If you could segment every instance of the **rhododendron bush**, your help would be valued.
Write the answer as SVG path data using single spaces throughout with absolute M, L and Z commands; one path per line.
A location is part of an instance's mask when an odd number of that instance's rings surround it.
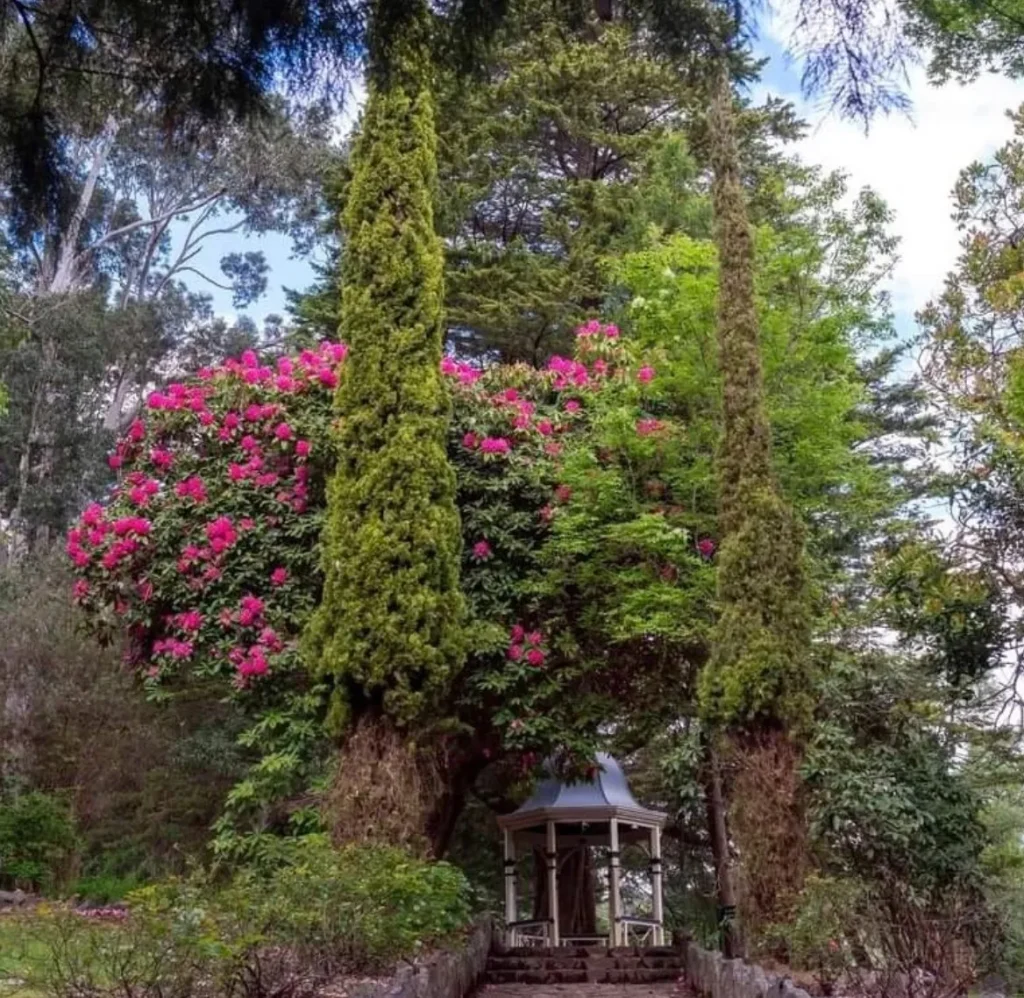
M 322 516 L 324 464 L 314 440 L 324 447 L 331 413 L 331 396 L 346 349 L 342 344 L 325 344 L 322 348 L 262 366 L 252 352 L 217 368 L 201 370 L 194 381 L 173 384 L 148 396 L 145 413 L 133 422 L 110 460 L 120 479 L 107 503 L 89 506 L 68 538 L 67 549 L 79 572 L 74 594 L 100 632 L 123 628 L 129 639 L 127 657 L 152 691 L 188 672 L 196 676 L 226 678 L 239 690 L 257 686 L 271 674 L 297 670 L 296 640 L 316 598 L 317 544 Z
M 452 714 L 487 755 L 510 754 L 526 767 L 555 747 L 582 758 L 610 713 L 621 713 L 624 689 L 650 681 L 637 672 L 649 666 L 644 633 L 664 638 L 669 626 L 638 611 L 647 599 L 661 616 L 685 607 L 700 616 L 714 543 L 694 530 L 693 516 L 672 500 L 672 472 L 682 429 L 659 401 L 657 367 L 650 359 L 632 358 L 616 327 L 593 322 L 579 329 L 574 358 L 554 357 L 543 371 L 521 365 L 482 370 L 448 358 L 442 364 L 455 401 L 448 453 L 456 469 L 463 536 L 462 584 L 470 610 L 470 658 L 453 691 Z M 250 353 L 155 393 L 109 459 L 120 477 L 108 500 L 88 507 L 67 540 L 78 574 L 74 595 L 98 633 L 125 632 L 128 662 L 153 696 L 169 695 L 193 682 L 217 682 L 251 708 L 256 720 L 246 742 L 265 753 L 284 744 L 294 757 L 296 736 L 282 718 L 302 704 L 304 736 L 326 699 L 326 687 L 313 685 L 299 652 L 299 639 L 323 587 L 318 552 L 331 454 L 332 397 L 346 354 L 344 345 L 329 343 L 294 356 L 265 361 Z M 260 798 L 250 781 L 235 792 L 238 800 Z M 301 790 L 278 778 L 275 792 Z M 632 617 L 615 610 L 624 596 Z

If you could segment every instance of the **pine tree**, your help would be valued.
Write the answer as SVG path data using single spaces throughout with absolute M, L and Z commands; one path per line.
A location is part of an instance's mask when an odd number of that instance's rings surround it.
M 345 237 L 340 333 L 351 349 L 337 393 L 337 464 L 330 484 L 323 550 L 326 583 L 322 602 L 307 633 L 307 651 L 317 673 L 333 678 L 336 685 L 334 722 L 342 729 L 361 716 L 383 717 L 396 728 L 408 728 L 438 701 L 461 660 L 463 601 L 459 590 L 460 524 L 454 501 L 455 479 L 445 451 L 451 404 L 440 371 L 442 348 L 443 257 L 433 220 L 436 154 L 428 43 L 430 18 L 425 1 L 407 3 L 404 16 L 382 16 L 372 25 L 371 72 L 366 112 L 352 159 L 352 175 L 342 219 Z
M 724 63 L 714 88 L 709 124 L 712 146 L 715 233 L 719 256 L 718 349 L 723 388 L 723 438 L 719 457 L 721 545 L 718 576 L 719 613 L 711 659 L 700 680 L 704 716 L 730 736 L 735 769 L 730 817 L 742 864 L 741 905 L 746 928 L 755 931 L 790 915 L 805 873 L 804 822 L 799 797 L 799 735 L 811 712 L 810 631 L 802 529 L 780 492 L 772 471 L 771 434 L 767 416 L 754 285 L 754 247 L 740 176 L 738 150 L 734 134 L 732 89 Z

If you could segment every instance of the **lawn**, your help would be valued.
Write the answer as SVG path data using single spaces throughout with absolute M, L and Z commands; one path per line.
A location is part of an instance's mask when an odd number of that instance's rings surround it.
M 0 998 L 35 998 L 41 993 L 39 984 L 46 955 L 44 946 L 30 930 L 31 915 L 0 914 Z

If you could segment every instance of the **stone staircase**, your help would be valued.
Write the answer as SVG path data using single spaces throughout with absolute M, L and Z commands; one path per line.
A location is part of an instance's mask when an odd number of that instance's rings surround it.
M 495 948 L 488 957 L 485 980 L 490 984 L 574 984 L 579 983 L 642 984 L 677 980 L 683 973 L 683 957 L 681 951 L 672 947 L 637 947 L 568 946 L 556 948 L 529 947 L 509 948 Z

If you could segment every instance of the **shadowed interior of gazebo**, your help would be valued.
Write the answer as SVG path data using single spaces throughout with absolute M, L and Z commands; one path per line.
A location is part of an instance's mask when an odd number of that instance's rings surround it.
M 532 796 L 515 811 L 498 819 L 503 832 L 506 940 L 508 946 L 628 945 L 659 946 L 665 942 L 661 866 L 661 831 L 667 815 L 641 806 L 633 797 L 620 764 L 608 754 L 598 754 L 592 779 L 568 784 L 551 777 L 541 780 Z M 646 852 L 650 882 L 651 911 L 649 916 L 624 911 L 622 850 L 632 843 Z M 536 880 L 531 914 L 525 918 L 520 911 L 520 865 L 523 858 L 531 858 L 543 868 Z M 597 898 L 600 878 L 607 884 L 607 916 L 600 925 Z

